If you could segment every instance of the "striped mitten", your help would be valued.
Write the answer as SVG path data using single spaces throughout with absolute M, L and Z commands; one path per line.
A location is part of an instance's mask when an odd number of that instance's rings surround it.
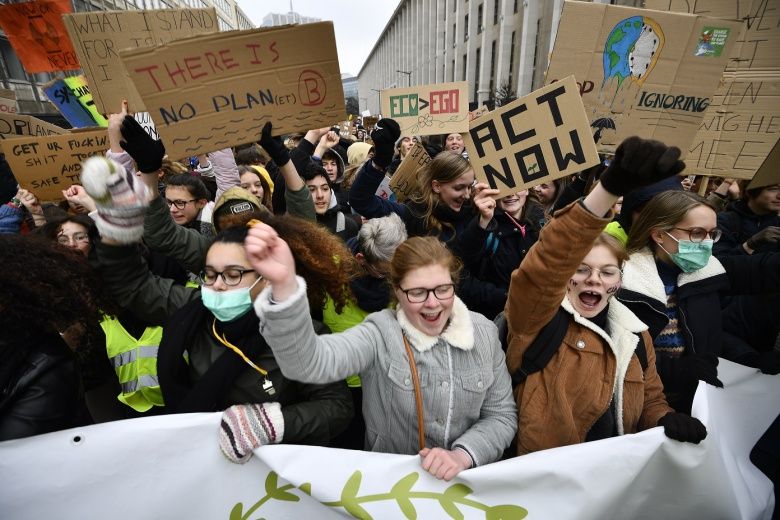
M 219 445 L 224 455 L 232 462 L 242 464 L 248 461 L 251 457 L 254 449 L 264 445 L 280 443 L 284 433 L 284 421 L 280 404 L 276 402 L 269 403 L 236 405 L 231 406 L 223 412 L 220 428 L 219 439 Z
M 124 244 L 140 241 L 144 231 L 144 217 L 148 203 L 148 191 L 145 185 L 133 175 L 127 172 L 124 167 L 111 159 L 96 156 L 88 159 L 82 165 L 81 181 L 84 188 L 95 201 L 97 208 L 96 225 L 102 237 L 112 239 Z

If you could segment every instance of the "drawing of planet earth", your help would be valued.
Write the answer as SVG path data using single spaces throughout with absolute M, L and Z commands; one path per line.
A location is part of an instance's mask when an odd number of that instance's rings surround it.
M 664 35 L 658 23 L 649 18 L 641 16 L 634 16 L 622 20 L 616 24 L 610 33 L 605 43 L 603 55 L 604 80 L 602 86 L 612 79 L 616 79 L 619 91 L 627 77 L 641 85 L 650 73 L 657 62 L 664 43 Z

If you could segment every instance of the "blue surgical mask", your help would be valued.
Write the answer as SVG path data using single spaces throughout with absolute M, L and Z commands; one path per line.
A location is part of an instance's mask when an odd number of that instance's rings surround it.
M 252 300 L 250 292 L 254 287 L 263 277 L 259 277 L 250 287 L 220 291 L 216 291 L 205 286 L 201 288 L 201 298 L 204 305 L 220 322 L 230 322 L 246 314 L 252 307 Z
M 660 246 L 669 255 L 671 259 L 683 272 L 688 273 L 698 270 L 707 265 L 712 254 L 712 250 L 714 241 L 709 238 L 700 242 L 695 242 L 688 240 L 679 240 L 667 232 L 666 234 L 678 243 L 678 252 L 673 254 L 670 253 Z

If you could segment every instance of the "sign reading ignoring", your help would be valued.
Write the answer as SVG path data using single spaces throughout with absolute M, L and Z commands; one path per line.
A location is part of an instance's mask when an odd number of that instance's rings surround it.
M 416 143 L 399 165 L 392 177 L 390 183 L 390 187 L 395 194 L 398 201 L 402 202 L 412 197 L 418 188 L 417 176 L 419 171 L 432 160 L 422 144 Z
M 572 73 L 576 77 L 599 150 L 612 153 L 625 138 L 633 135 L 660 140 L 686 151 L 693 140 L 740 34 L 740 22 L 686 14 L 664 12 L 595 3 L 566 1 L 561 15 L 559 28 L 547 73 L 547 84 Z
M 331 21 L 301 25 L 213 34 L 173 41 L 157 47 L 122 51 L 120 55 L 144 102 L 171 157 L 180 158 L 257 140 L 265 123 L 271 121 L 276 135 L 331 125 L 345 118 L 345 107 L 333 26 Z
M 82 161 L 91 156 L 102 154 L 109 148 L 107 130 L 97 130 L 69 134 L 38 137 L 10 138 L 5 140 L 2 145 L 5 156 L 19 184 L 32 192 L 42 201 L 54 201 L 63 199 L 61 191 L 79 182 Z
M 467 131 L 469 119 L 468 102 L 468 83 L 464 81 L 382 90 L 380 95 L 382 116 L 396 120 L 400 127 L 402 136 L 459 133 Z
M 599 163 L 599 158 L 574 76 L 569 77 L 537 90 L 470 123 L 468 133 L 464 135 L 467 149 L 478 181 L 485 182 L 492 188 L 500 190 L 499 197 L 515 193 L 529 187 L 575 173 Z
M 212 7 L 203 9 L 175 9 L 83 12 L 64 16 L 63 20 L 81 62 L 96 105 L 101 112 L 106 114 L 120 111 L 122 100 L 127 100 L 132 111 L 143 111 L 144 107 L 141 98 L 133 84 L 127 76 L 119 58 L 119 51 L 124 49 L 155 46 L 178 38 L 184 38 L 199 34 L 213 33 L 218 31 L 216 10 Z

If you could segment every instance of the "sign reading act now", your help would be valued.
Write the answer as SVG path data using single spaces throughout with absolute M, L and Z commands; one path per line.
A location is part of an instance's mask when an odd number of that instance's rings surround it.
M 478 181 L 487 183 L 491 188 L 500 190 L 499 198 L 538 184 L 576 173 L 599 163 L 599 158 L 574 76 L 569 76 L 563 80 L 553 83 L 471 122 L 465 140 Z

